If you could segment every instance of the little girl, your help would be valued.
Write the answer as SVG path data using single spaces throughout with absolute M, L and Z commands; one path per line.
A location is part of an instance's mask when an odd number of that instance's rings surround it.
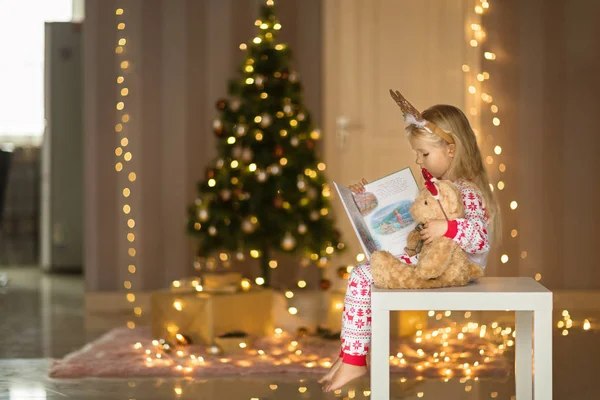
M 491 239 L 500 235 L 499 212 L 473 131 L 466 117 L 458 108 L 447 105 L 436 105 L 419 114 L 398 92 L 399 98 L 392 95 L 405 113 L 405 120 L 408 124 L 406 129 L 411 147 L 416 153 L 416 163 L 419 167 L 427 169 L 433 176 L 439 179 L 451 180 L 461 190 L 466 217 L 450 221 L 442 220 L 427 221 L 420 235 L 426 244 L 443 235 L 452 239 L 466 252 L 470 261 L 484 268 L 491 245 Z M 340 355 L 329 371 L 319 382 L 324 384 L 323 390 L 328 391 L 336 390 L 350 381 L 367 373 L 366 356 L 371 344 L 371 326 L 367 321 L 370 317 L 370 288 L 373 280 L 369 263 L 364 261 L 353 268 L 349 277 L 342 318 L 341 345 Z M 406 264 L 415 264 L 418 258 L 400 254 L 398 258 Z M 351 186 L 354 193 L 363 192 L 365 180 L 361 183 Z

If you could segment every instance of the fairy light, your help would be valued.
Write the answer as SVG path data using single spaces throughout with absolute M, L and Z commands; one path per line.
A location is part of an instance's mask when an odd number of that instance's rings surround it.
M 479 133 L 482 129 L 480 125 L 487 121 L 495 129 L 501 126 L 501 120 L 498 106 L 494 103 L 494 97 L 489 92 L 491 88 L 487 85 L 484 89 L 484 83 L 490 79 L 490 73 L 484 70 L 477 70 L 482 59 L 484 64 L 496 61 L 497 54 L 487 47 L 483 41 L 486 36 L 485 28 L 482 23 L 482 15 L 490 9 L 490 1 L 478 1 L 474 6 L 474 13 L 470 19 L 465 30 L 467 43 L 471 44 L 473 51 L 469 55 L 475 64 L 475 68 L 463 63 L 462 68 L 463 72 L 470 73 L 465 81 L 468 94 L 473 95 L 481 91 L 481 96 L 466 96 L 471 115 L 475 117 L 473 123 L 474 128 L 479 142 L 483 137 Z M 493 143 L 496 136 L 489 134 L 485 136 L 488 145 L 496 158 L 489 155 L 484 158 L 488 166 L 498 162 L 497 170 L 501 173 L 506 172 L 506 165 L 501 161 L 506 149 L 497 143 Z M 495 184 L 489 184 L 492 191 L 496 188 L 501 191 L 505 189 L 505 183 L 502 179 Z M 489 103 L 489 109 L 493 115 L 488 121 L 481 109 L 484 104 Z M 499 260 L 503 263 L 508 262 L 510 254 L 502 254 Z M 511 210 L 515 210 L 517 206 L 517 200 L 511 200 L 508 205 Z M 516 237 L 516 229 L 512 229 L 512 238 Z M 527 253 L 523 249 L 521 253 L 521 260 Z M 541 279 L 541 274 L 535 274 L 536 280 Z M 472 46 L 477 41 L 478 47 Z
M 115 168 L 117 172 L 129 171 L 125 185 L 122 190 L 123 198 L 127 199 L 131 196 L 132 190 L 131 185 L 135 180 L 136 175 L 130 163 L 133 158 L 133 153 L 129 150 L 125 152 L 123 148 L 129 145 L 127 124 L 130 120 L 130 114 L 126 112 L 127 108 L 126 100 L 131 94 L 131 88 L 126 86 L 127 78 L 131 64 L 127 58 L 128 54 L 127 48 L 128 40 L 125 36 L 127 25 L 125 21 L 126 11 L 122 8 L 115 9 L 116 20 L 117 42 L 115 47 L 117 72 L 117 100 L 115 108 L 117 112 L 114 130 L 117 136 L 117 145 L 115 149 L 115 155 L 117 159 Z M 125 279 L 123 283 L 126 293 L 126 300 L 132 304 L 134 316 L 141 317 L 143 313 L 142 308 L 134 302 L 136 298 L 133 289 L 134 276 L 136 272 L 135 259 L 137 252 L 135 244 L 136 238 L 135 228 L 136 224 L 131 203 L 127 202 L 122 208 L 123 213 L 127 215 L 126 224 L 125 242 L 128 250 L 127 272 L 130 277 Z M 130 320 L 126 324 L 132 330 L 135 326 L 135 322 Z

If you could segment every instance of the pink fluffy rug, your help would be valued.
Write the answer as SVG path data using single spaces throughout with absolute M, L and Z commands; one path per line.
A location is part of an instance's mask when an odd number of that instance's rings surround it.
M 257 374 L 288 373 L 298 374 L 323 373 L 337 357 L 339 350 L 339 341 L 312 337 L 297 339 L 285 334 L 258 339 L 248 348 L 237 354 L 211 355 L 204 346 L 185 346 L 165 351 L 153 341 L 148 328 L 117 328 L 91 343 L 59 360 L 53 360 L 48 375 L 53 378 L 114 377 L 124 378 L 135 377 L 172 377 L 191 376 L 196 377 Z M 394 355 L 390 359 L 392 373 L 401 373 L 408 378 L 421 376 L 432 378 L 473 376 L 486 377 L 508 374 L 509 363 L 503 354 L 501 343 L 471 334 L 459 339 L 447 339 L 444 343 L 433 340 L 416 343 L 415 338 L 405 341 L 392 341 L 391 348 Z

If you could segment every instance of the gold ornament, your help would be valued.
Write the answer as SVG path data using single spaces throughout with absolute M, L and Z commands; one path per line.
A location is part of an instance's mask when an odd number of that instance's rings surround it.
M 289 251 L 295 248 L 296 244 L 296 239 L 290 234 L 292 233 L 287 232 L 282 240 L 281 245 L 284 250 Z
M 241 101 L 238 99 L 234 99 L 230 102 L 229 106 L 232 111 L 237 111 L 239 108 L 241 104 Z
M 281 167 L 278 165 L 276 164 L 272 164 L 274 165 L 270 166 L 270 173 L 273 175 L 278 175 L 281 171 Z
M 203 208 L 201 209 L 200 209 L 198 213 L 198 217 L 201 222 L 206 222 L 209 218 L 209 214 L 207 210 Z
M 238 136 L 242 136 L 246 134 L 247 130 L 247 126 L 244 124 L 238 124 L 236 128 L 236 135 Z
M 253 153 L 251 149 L 246 147 L 246 148 L 243 149 L 241 157 L 243 161 L 247 163 L 251 161 L 253 157 Z
M 258 171 L 257 176 L 257 180 L 262 183 L 263 181 L 264 183 L 267 179 L 267 174 L 263 171 Z
M 261 115 L 261 120 L 260 125 L 262 128 L 266 128 L 271 125 L 272 121 L 272 116 L 268 114 L 265 113 Z
M 254 226 L 250 220 L 246 219 L 244 219 L 242 223 L 242 230 L 246 233 L 250 233 L 254 231 Z M 242 255 L 243 257 L 243 252 Z

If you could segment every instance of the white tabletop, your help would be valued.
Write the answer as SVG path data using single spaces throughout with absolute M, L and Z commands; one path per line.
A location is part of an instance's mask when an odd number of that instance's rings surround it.
M 372 286 L 372 308 L 382 310 L 435 310 L 440 309 L 455 310 L 532 310 L 552 308 L 552 292 L 530 277 L 484 277 L 465 286 L 434 289 L 382 289 Z

